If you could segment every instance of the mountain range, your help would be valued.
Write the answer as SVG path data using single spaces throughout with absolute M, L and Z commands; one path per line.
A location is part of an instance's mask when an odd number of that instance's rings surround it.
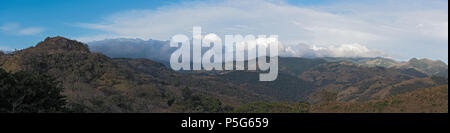
M 115 58 L 145 58 L 163 63 L 167 65 L 170 60 L 170 54 L 174 52 L 177 49 L 169 46 L 169 41 L 150 40 L 132 39 L 118 38 L 120 39 L 106 39 L 106 40 L 90 42 L 88 46 L 93 51 L 102 53 L 110 57 Z M 380 57 L 373 58 L 363 57 L 345 58 L 347 57 L 322 57 L 322 59 L 328 62 L 350 62 L 367 66 L 372 67 L 377 66 L 389 68 L 401 68 L 405 69 L 409 68 L 413 68 L 426 74 L 431 76 L 436 75 L 448 77 L 448 65 L 440 60 L 421 59 L 413 58 L 408 61 L 397 61 L 393 59 Z M 314 55 L 310 58 L 307 59 L 313 59 Z M 287 55 L 282 53 L 279 55 Z
M 279 57 L 279 74 L 278 79 L 272 82 L 259 82 L 257 71 L 217 71 L 179 72 L 169 69 L 164 64 L 168 59 L 167 53 L 174 50 L 166 46 L 167 42 L 154 40 L 133 42 L 128 47 L 111 40 L 107 46 L 105 42 L 87 45 L 77 41 L 61 37 L 52 37 L 44 40 L 33 47 L 0 55 L 0 68 L 12 73 L 23 71 L 28 71 L 47 74 L 55 78 L 65 90 L 63 94 L 67 96 L 68 108 L 75 112 L 257 112 L 261 110 L 265 112 L 305 112 L 337 112 L 341 111 L 356 112 L 397 112 L 402 109 L 407 112 L 448 112 L 448 106 L 425 106 L 428 110 L 409 108 L 405 105 L 415 104 L 409 98 L 420 102 L 416 104 L 430 103 L 437 104 L 434 100 L 448 105 L 448 95 L 443 95 L 448 89 L 448 67 L 444 62 L 425 59 L 412 59 L 407 62 L 399 62 L 391 59 L 381 58 L 313 58 Z M 394 108 L 388 104 L 389 109 L 371 109 L 373 104 L 377 104 L 386 100 L 395 101 L 398 99 L 410 102 L 396 103 Z M 428 96 L 436 94 L 440 99 L 433 99 Z M 272 111 L 273 108 L 288 109 Z M 125 40 L 125 42 L 132 42 L 136 40 Z M 427 97 L 419 98 L 425 93 Z M 359 105 L 366 109 L 358 109 Z

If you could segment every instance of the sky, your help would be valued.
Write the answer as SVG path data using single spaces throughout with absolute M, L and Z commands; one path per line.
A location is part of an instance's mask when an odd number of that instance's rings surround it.
M 191 34 L 193 26 L 201 26 L 204 33 L 215 33 L 221 36 L 231 34 L 278 35 L 281 42 L 285 47 L 284 52 L 292 56 L 306 56 L 312 53 L 316 56 L 352 57 L 356 56 L 373 57 L 381 56 L 401 60 L 406 60 L 414 57 L 438 59 L 448 63 L 448 0 L 244 0 L 163 0 L 42 0 L 9 0 L 0 2 L 0 50 L 8 51 L 30 47 L 49 36 L 62 36 L 88 43 L 92 41 L 117 38 L 130 38 L 166 40 L 177 34 Z

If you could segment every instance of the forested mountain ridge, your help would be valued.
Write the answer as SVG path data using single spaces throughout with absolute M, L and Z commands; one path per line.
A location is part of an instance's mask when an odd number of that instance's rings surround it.
M 0 62 L 1 68 L 12 73 L 24 71 L 44 73 L 56 78 L 56 81 L 60 82 L 62 87 L 66 88 L 63 93 L 67 96 L 67 100 L 69 104 L 69 108 L 78 112 L 161 112 L 196 111 L 172 106 L 183 105 L 182 90 L 187 88 L 193 92 L 193 95 L 215 97 L 211 100 L 217 99 L 229 105 L 237 106 L 245 102 L 265 99 L 269 100 L 272 98 L 246 90 L 240 86 L 223 82 L 216 78 L 205 76 L 199 76 L 193 77 L 189 75 L 181 74 L 168 69 L 162 64 L 145 59 L 113 59 L 99 53 L 91 53 L 86 44 L 60 37 L 48 38 L 33 47 L 0 56 Z

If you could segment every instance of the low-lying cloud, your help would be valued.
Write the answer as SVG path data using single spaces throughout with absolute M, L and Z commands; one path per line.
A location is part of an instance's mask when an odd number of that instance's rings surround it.
M 10 49 L 8 47 L 0 46 L 0 51 L 5 52 L 6 51 L 10 51 Z
M 133 39 L 106 39 L 108 40 L 90 42 L 89 45 L 90 49 L 95 52 L 100 52 L 114 58 L 147 58 L 153 60 L 167 62 L 169 61 L 171 55 L 177 48 L 170 47 L 168 41 L 149 40 Z M 279 46 L 278 50 L 281 57 L 304 57 L 308 58 L 331 57 L 346 57 L 350 58 L 367 57 L 389 57 L 385 53 L 375 50 L 371 50 L 364 46 L 359 44 L 351 44 L 335 45 L 324 47 L 317 46 L 313 45 L 303 44 L 302 43 L 297 45 L 285 46 L 283 43 L 279 42 Z M 257 48 L 253 46 L 248 48 Z M 240 61 L 243 59 L 236 59 Z M 245 49 L 246 52 L 249 49 Z M 205 49 L 202 50 L 205 52 Z
M 389 57 L 388 55 L 380 51 L 376 50 L 371 50 L 364 46 L 357 43 L 353 44 L 331 45 L 331 46 L 322 47 L 314 45 L 309 45 L 301 43 L 297 45 L 286 48 L 285 51 L 286 56 L 303 57 L 315 58 L 316 57 L 345 57 L 349 58 L 368 57 Z

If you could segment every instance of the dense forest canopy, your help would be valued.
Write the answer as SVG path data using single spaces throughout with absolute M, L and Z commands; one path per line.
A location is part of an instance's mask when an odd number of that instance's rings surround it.
M 56 82 L 50 77 L 42 74 L 27 72 L 8 73 L 2 69 L 0 69 L 0 112 L 17 113 L 40 112 L 64 112 L 66 103 L 65 96 L 62 95 L 63 88 L 58 87 Z

